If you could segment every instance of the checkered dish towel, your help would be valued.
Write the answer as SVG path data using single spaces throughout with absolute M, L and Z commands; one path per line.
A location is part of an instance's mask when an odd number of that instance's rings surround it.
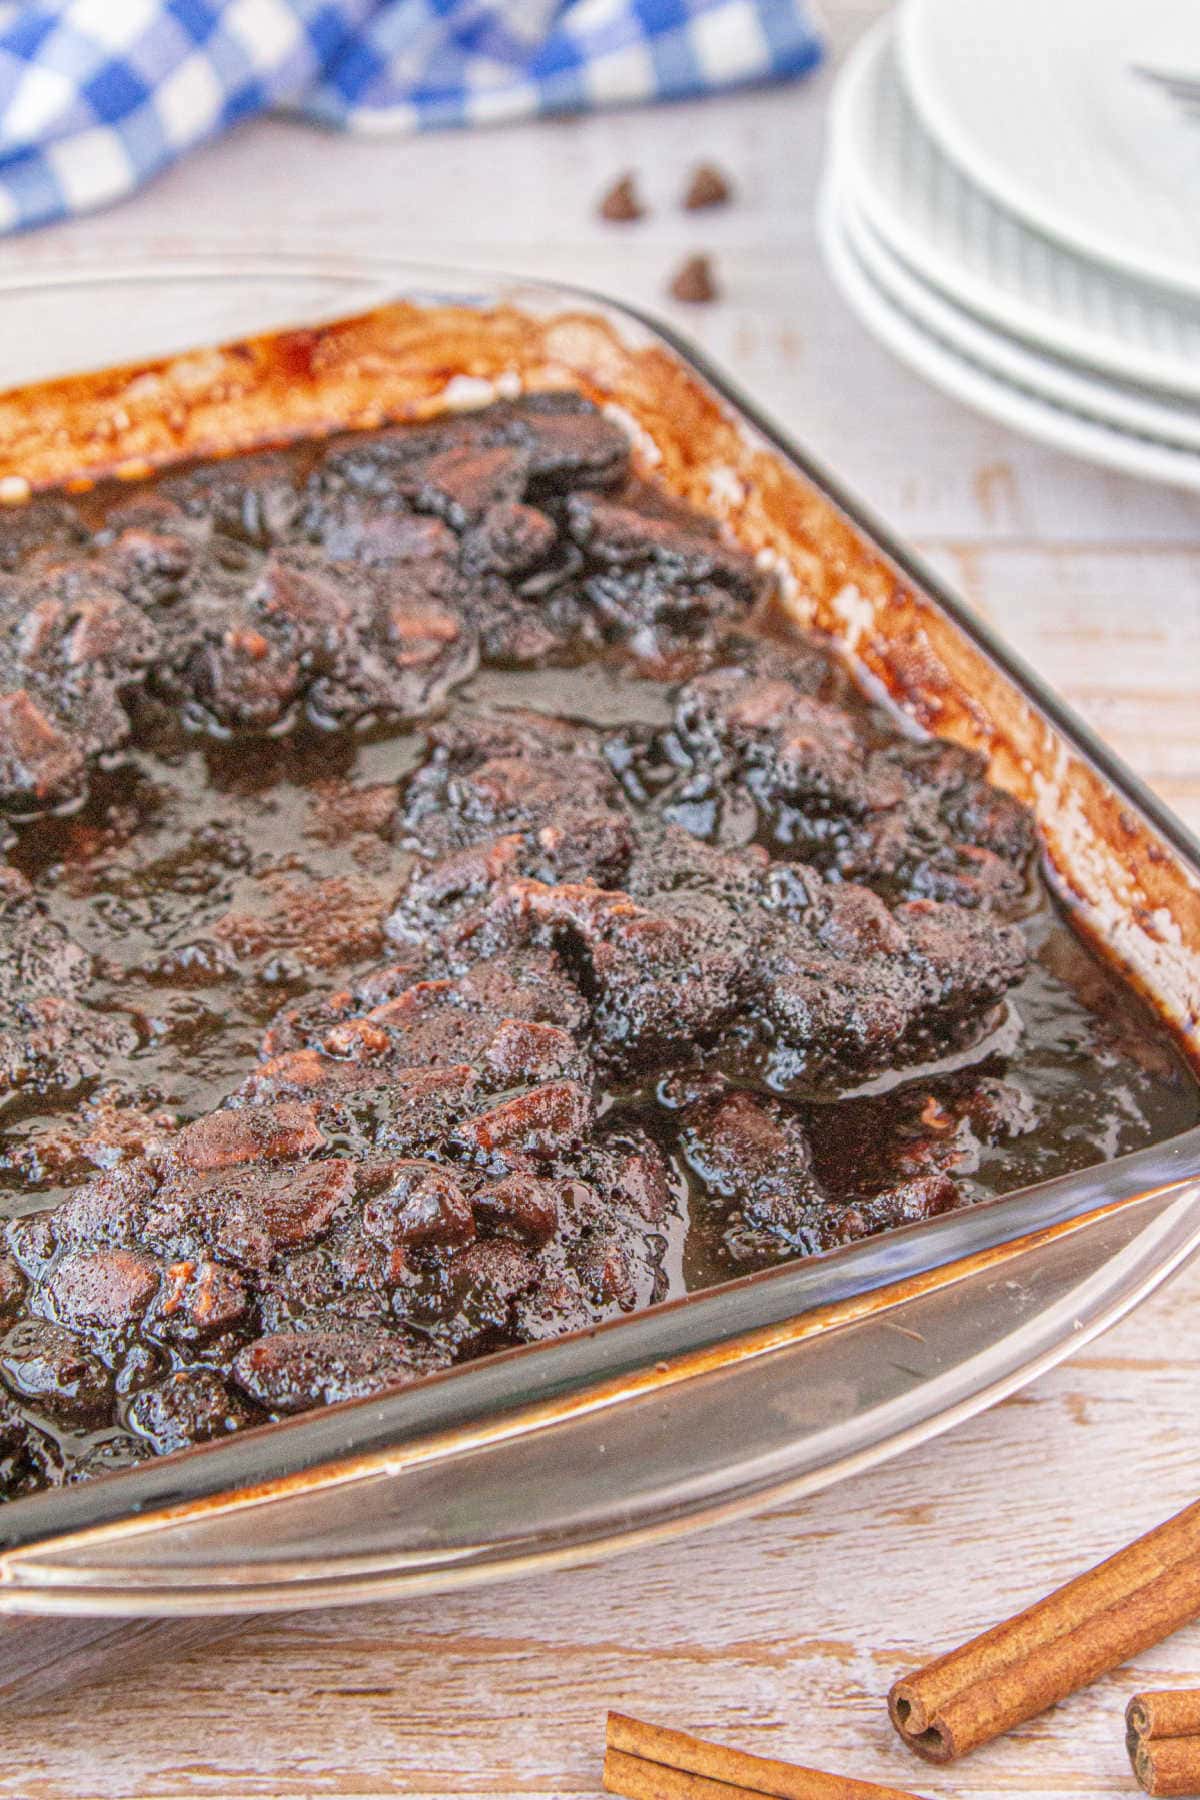
M 134 189 L 193 147 L 264 109 L 289 109 L 326 125 L 366 132 L 494 122 L 603 104 L 697 95 L 733 85 L 799 74 L 818 61 L 821 47 L 808 0 L 14 0 L 0 0 L 0 232 L 42 223 L 107 203 Z

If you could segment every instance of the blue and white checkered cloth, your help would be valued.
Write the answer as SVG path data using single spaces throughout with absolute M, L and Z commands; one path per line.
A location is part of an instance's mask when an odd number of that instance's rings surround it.
M 73 215 L 124 196 L 192 148 L 254 114 L 283 107 L 327 125 L 362 131 L 393 131 L 502 121 L 611 103 L 687 96 L 804 72 L 820 58 L 820 43 L 808 0 L 31 0 L 0 0 L 0 232 Z

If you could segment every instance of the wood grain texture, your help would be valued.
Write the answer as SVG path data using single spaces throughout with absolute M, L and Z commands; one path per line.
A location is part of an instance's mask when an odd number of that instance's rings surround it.
M 446 1799 L 597 1796 L 605 1711 L 612 1705 L 746 1747 L 962 1800 L 1061 1795 L 1097 1800 L 1136 1791 L 1123 1745 L 1123 1705 L 1140 1688 L 1200 1683 L 1200 1628 L 1185 1633 L 953 1770 L 919 1768 L 894 1742 L 882 1700 L 894 1676 L 1030 1600 L 1200 1494 L 1195 1425 L 1200 1356 L 1200 1267 L 1193 1268 L 1106 1337 L 1010 1401 L 886 1467 L 789 1509 L 598 1567 L 450 1598 L 260 1621 L 206 1651 L 38 1708 L 0 1708 L 0 1798 L 411 1795 Z M 418 141 L 343 141 L 282 121 L 246 127 L 113 212 L 0 246 L 0 271 L 261 250 L 491 264 L 598 286 L 663 312 L 733 371 L 752 395 L 934 561 L 1182 813 L 1200 828 L 1200 516 L 1193 498 L 1103 472 L 1017 438 L 927 388 L 869 340 L 836 300 L 816 252 L 812 223 L 829 71 L 801 87 L 675 108 Z M 687 309 L 663 299 L 673 266 L 695 249 L 712 253 L 726 298 L 716 307 Z M 738 184 L 738 203 L 721 214 L 683 215 L 674 201 L 698 158 L 717 160 Z M 593 202 L 619 171 L 634 166 L 653 211 L 624 229 L 597 221 Z M 839 51 L 875 16 L 876 0 L 839 0 L 828 6 Z

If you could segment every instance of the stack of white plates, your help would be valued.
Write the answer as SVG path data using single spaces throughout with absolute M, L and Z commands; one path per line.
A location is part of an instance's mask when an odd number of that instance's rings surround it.
M 1200 0 L 971 0 L 907 0 L 862 42 L 840 76 L 832 105 L 830 155 L 819 215 L 822 244 L 840 290 L 870 330 L 919 372 L 974 407 L 1043 440 L 1110 466 L 1200 490 L 1200 124 L 1137 70 L 1146 66 L 1200 73 Z

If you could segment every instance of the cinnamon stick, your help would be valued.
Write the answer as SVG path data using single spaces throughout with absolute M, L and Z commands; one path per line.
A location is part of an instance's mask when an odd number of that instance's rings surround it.
M 697 1775 L 611 1749 L 606 1751 L 603 1773 L 603 1786 L 608 1793 L 621 1796 L 626 1800 L 762 1800 L 753 1790 Z
M 1200 1692 L 1192 1690 L 1150 1692 L 1134 1696 L 1127 1709 L 1128 1748 L 1136 1777 L 1147 1793 L 1154 1796 L 1200 1795 Z
M 1200 1614 L 1200 1506 L 1198 1502 L 1033 1606 L 893 1685 L 888 1702 L 893 1724 L 906 1745 L 936 1764 L 950 1762 L 1033 1716 L 1167 1636 Z
M 1144 1738 L 1167 1738 L 1200 1735 L 1200 1690 L 1159 1690 L 1136 1694 L 1127 1706 L 1126 1721 L 1131 1735 Z
M 673 1729 L 651 1725 L 612 1711 L 608 1716 L 604 1784 L 607 1791 L 630 1800 L 781 1800 L 919 1800 L 916 1796 L 892 1788 L 730 1749 Z

